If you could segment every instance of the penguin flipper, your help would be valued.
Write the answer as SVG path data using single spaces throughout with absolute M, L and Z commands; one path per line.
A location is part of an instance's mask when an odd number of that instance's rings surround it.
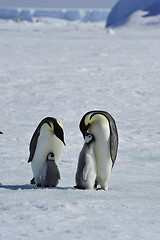
M 35 151 L 38 139 L 38 138 L 40 134 L 40 132 L 38 128 L 37 128 L 34 133 L 31 140 L 30 145 L 30 149 L 29 147 L 30 153 L 30 157 L 29 155 L 28 163 L 32 161 Z
M 112 162 L 112 167 L 113 167 L 116 160 L 117 153 L 118 149 L 118 133 L 116 123 L 113 117 L 107 112 L 103 111 L 99 111 L 99 113 L 100 113 L 106 117 L 108 119 L 110 127 L 110 133 L 111 137 L 110 142 L 110 151 Z
M 59 181 L 61 179 L 59 169 L 57 174 Z

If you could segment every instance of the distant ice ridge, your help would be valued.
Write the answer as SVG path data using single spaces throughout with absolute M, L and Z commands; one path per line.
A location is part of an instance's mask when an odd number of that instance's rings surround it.
M 124 24 L 125 23 L 126 23 L 131 15 L 132 14 L 138 10 L 148 11 L 142 17 L 154 16 L 160 14 L 160 0 L 119 0 L 112 9 L 109 14 L 107 20 L 106 27 L 112 27 Z
M 23 9 L 0 9 L 0 19 L 4 19 L 8 20 L 10 19 L 14 20 L 16 19 L 21 21 L 25 20 L 26 21 L 32 22 L 34 18 L 46 18 L 44 17 L 51 18 L 64 19 L 70 21 L 74 21 L 79 20 L 83 22 L 91 22 L 104 21 L 106 20 L 109 13 L 110 9 L 102 10 L 104 9 L 90 10 L 86 10 L 82 9 L 78 10 L 66 10 L 62 9 L 58 10 L 58 9 L 47 10 L 43 10 Z

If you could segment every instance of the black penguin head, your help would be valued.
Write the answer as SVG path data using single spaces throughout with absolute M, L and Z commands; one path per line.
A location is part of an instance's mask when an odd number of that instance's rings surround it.
M 41 127 L 43 124 L 48 124 L 49 128 L 56 136 L 58 138 L 62 141 L 64 145 L 66 145 L 64 139 L 64 134 L 63 130 L 62 125 L 57 119 L 50 117 L 46 117 L 48 118 L 43 119 L 41 122 L 39 126 Z
M 0 131 L 0 134 L 2 134 L 4 133 Z
M 64 144 L 65 145 L 66 145 L 64 139 L 64 134 L 63 130 L 62 125 L 59 121 L 55 119 L 53 125 L 54 123 L 54 133 Z
M 85 137 L 85 143 L 88 144 L 95 141 L 95 136 L 94 138 L 93 134 L 89 133 L 87 133 Z
M 52 152 L 50 152 L 47 156 L 47 161 L 55 161 L 54 153 Z
M 85 118 L 87 114 L 85 114 L 82 118 L 79 125 L 80 131 L 81 131 L 84 138 L 85 138 L 85 137 L 87 133 L 88 127 L 89 129 L 90 124 L 86 124 L 85 122 Z
M 94 116 L 100 113 L 102 111 L 98 111 L 94 110 L 93 111 L 87 112 L 82 118 L 79 125 L 80 131 L 82 132 L 84 139 L 90 126 L 91 125 L 95 123 L 96 121 L 96 120 Z
M 91 118 L 95 115 L 101 113 L 101 111 L 95 110 L 91 111 L 90 111 L 85 114 L 82 118 L 79 125 L 80 131 L 82 132 L 84 139 L 90 126 L 92 124 L 96 121 L 95 120 Z
M 79 125 L 80 131 L 82 132 L 84 139 L 85 137 L 87 132 L 90 126 L 91 125 L 95 124 L 98 120 L 100 115 L 103 115 L 105 118 L 107 113 L 109 115 L 108 113 L 103 111 L 97 110 L 92 110 L 94 111 L 90 111 L 85 114 L 82 118 Z

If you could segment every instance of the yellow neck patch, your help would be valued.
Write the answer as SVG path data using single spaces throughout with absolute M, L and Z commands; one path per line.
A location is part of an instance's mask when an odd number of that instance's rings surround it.
M 57 120 L 58 125 L 63 129 L 61 122 Z

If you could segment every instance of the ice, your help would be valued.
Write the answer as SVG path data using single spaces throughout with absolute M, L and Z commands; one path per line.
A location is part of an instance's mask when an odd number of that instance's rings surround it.
M 48 18 L 39 22 L 18 22 L 0 20 L 0 108 L 1 112 L 0 123 L 0 129 L 3 133 L 0 137 L 0 211 L 1 215 L 0 226 L 0 239 L 16 240 L 21 239 L 51 239 L 58 240 L 85 239 L 89 240 L 98 239 L 104 240 L 108 239 L 112 240 L 159 239 L 160 233 L 159 225 L 160 217 L 160 173 L 159 149 L 160 135 L 159 125 L 160 113 L 159 109 L 160 95 L 160 85 L 159 81 L 160 71 L 159 65 L 160 61 L 160 32 L 157 25 L 124 26 L 114 30 L 114 35 L 106 33 L 105 22 L 89 22 L 85 23 L 77 21 L 73 22 Z M 111 175 L 111 179 L 108 191 L 80 190 L 74 188 L 78 157 L 84 141 L 78 126 L 81 118 L 88 110 L 98 109 L 107 111 L 115 118 L 119 134 L 119 147 L 118 156 Z M 29 143 L 32 135 L 39 122 L 46 116 L 52 116 L 61 121 L 64 129 L 66 146 L 64 146 L 61 160 L 58 167 L 61 175 L 61 180 L 56 188 L 47 189 L 29 185 L 32 175 L 31 165 L 27 163 L 29 152 Z
M 83 22 L 94 22 L 106 20 L 107 17 L 110 10 L 111 9 L 98 9 L 94 10 L 90 9 L 84 10 L 86 9 L 71 9 L 73 10 L 67 9 L 41 9 L 43 10 L 37 9 L 14 9 L 0 8 L 0 19 L 9 19 L 13 20 L 18 19 L 21 21 L 27 21 L 31 22 L 32 21 L 36 18 L 37 20 L 41 20 L 41 18 L 49 18 L 64 19 L 70 21 L 75 21 L 79 20 Z

